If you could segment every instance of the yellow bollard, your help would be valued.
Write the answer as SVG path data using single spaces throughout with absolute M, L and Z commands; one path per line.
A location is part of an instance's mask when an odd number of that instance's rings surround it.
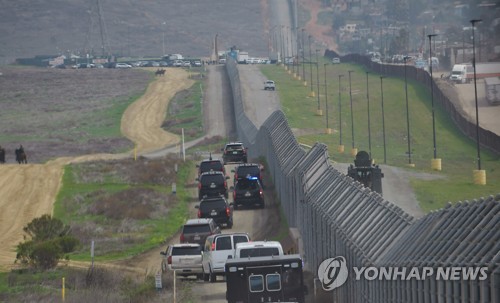
M 315 97 L 315 93 L 316 92 L 312 91 L 309 93 L 309 97 Z
M 325 128 L 325 134 L 332 134 L 332 129 L 330 128 Z
M 134 161 L 138 160 L 137 159 L 137 148 L 135 145 L 134 150 Z
M 64 303 L 65 299 L 65 277 L 63 277 L 62 280 L 62 300 Z
M 486 185 L 486 171 L 484 170 L 473 170 L 473 174 L 474 184 L 479 185 Z
M 307 81 L 304 81 L 303 84 L 306 88 L 307 85 Z
M 439 158 L 433 158 L 435 159 L 431 159 L 431 168 L 432 170 L 441 171 L 441 159 Z
M 338 152 L 340 153 L 344 153 L 344 145 L 339 145 L 338 148 Z
M 322 116 L 323 115 L 323 111 L 321 109 L 317 109 L 316 112 L 316 116 Z
M 406 165 L 409 167 L 414 168 L 415 166 L 415 164 L 414 163 L 410 163 Z
M 351 151 L 351 156 L 356 156 L 358 152 L 358 149 L 356 148 L 352 148 Z

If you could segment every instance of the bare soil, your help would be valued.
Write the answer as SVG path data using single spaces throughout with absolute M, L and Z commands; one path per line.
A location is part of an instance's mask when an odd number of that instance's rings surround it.
M 34 218 L 46 214 L 51 214 L 56 196 L 60 188 L 64 165 L 69 163 L 105 159 L 116 159 L 132 157 L 135 152 L 131 151 L 120 154 L 112 154 L 102 153 L 59 158 L 43 164 L 29 164 L 25 165 L 11 164 L 0 165 L 0 228 L 3 232 L 0 236 L 0 242 L 2 246 L 0 250 L 0 270 L 6 270 L 12 267 L 15 259 L 15 246 L 23 239 L 22 228 Z M 125 136 L 134 142 L 137 147 L 136 151 L 138 155 L 148 151 L 161 148 L 179 141 L 177 136 L 162 131 L 161 127 L 169 101 L 176 92 L 188 88 L 192 82 L 188 77 L 188 73 L 180 69 L 168 69 L 166 77 L 159 77 L 149 85 L 145 94 L 126 110 L 121 121 L 122 131 Z M 50 119 L 44 123 L 51 124 Z

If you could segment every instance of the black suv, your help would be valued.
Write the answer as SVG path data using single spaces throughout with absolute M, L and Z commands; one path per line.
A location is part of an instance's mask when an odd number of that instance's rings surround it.
M 262 208 L 266 207 L 265 206 L 264 196 L 262 187 L 257 177 L 252 177 L 245 179 L 239 179 L 235 184 L 233 192 L 234 208 L 238 208 L 239 205 L 250 206 L 258 205 Z
M 212 218 L 216 224 L 220 226 L 224 223 L 228 228 L 232 228 L 233 224 L 233 204 L 228 202 L 222 195 L 218 197 L 211 197 L 203 198 L 200 202 L 200 204 L 195 206 L 198 210 L 198 218 Z
M 199 200 L 206 196 L 215 196 L 224 195 L 227 199 L 228 195 L 227 181 L 226 180 L 230 178 L 222 172 L 218 171 L 211 171 L 207 172 L 203 172 L 196 180 L 199 180 L 198 187 L 198 194 Z
M 210 218 L 205 218 L 203 219 L 190 219 L 184 224 L 180 238 L 180 243 L 197 243 L 204 246 L 207 237 L 214 234 L 221 234 L 220 228 L 216 224 L 214 220 Z
M 223 158 L 224 164 L 232 162 L 238 162 L 247 163 L 247 148 L 240 142 L 234 142 L 230 143 L 227 143 L 225 146 L 222 150 L 223 154 Z
M 225 175 L 225 170 L 224 163 L 219 159 L 212 159 L 210 156 L 210 159 L 208 159 L 201 161 L 199 165 L 196 165 L 198 169 L 198 176 L 205 172 L 214 171 L 220 171 L 224 173 Z
M 263 166 L 261 164 L 251 163 L 245 163 L 239 165 L 233 170 L 230 171 L 234 172 L 234 183 L 241 179 L 246 179 L 254 177 L 258 178 L 259 182 L 260 182 L 262 187 L 264 188 L 262 171 L 264 170 Z

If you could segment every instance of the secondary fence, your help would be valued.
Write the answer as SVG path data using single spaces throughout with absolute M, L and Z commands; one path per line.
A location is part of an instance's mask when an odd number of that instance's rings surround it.
M 300 147 L 292 132 L 282 111 L 275 111 L 258 130 L 245 114 L 243 107 L 243 97 L 239 81 L 237 65 L 232 59 L 226 65 L 232 87 L 237 130 L 240 139 L 248 146 L 251 157 L 264 156 L 290 227 L 295 227 L 300 231 L 304 249 L 301 253 L 309 269 L 315 274 L 322 260 L 343 255 L 349 268 L 359 267 L 428 268 L 435 269 L 434 273 L 425 279 L 355 279 L 356 275 L 351 271 L 345 284 L 331 292 L 332 302 L 398 302 L 402 303 L 415 302 L 500 302 L 500 196 L 487 198 L 476 201 L 459 203 L 431 213 L 417 220 L 392 203 L 333 168 L 330 163 L 326 145 L 317 143 L 307 152 Z M 444 279 L 436 275 L 438 268 L 450 269 L 455 267 L 487 267 L 487 279 L 480 281 L 476 279 Z
M 435 80 L 431 78 L 428 72 L 411 65 L 407 65 L 407 78 L 418 81 L 430 90 L 431 80 L 433 84 L 434 99 L 435 103 L 443 107 L 447 113 L 462 132 L 476 142 L 476 123 L 467 119 L 461 109 L 457 108 L 454 104 L 443 92 L 437 84 Z M 376 62 L 372 62 L 368 57 L 357 54 L 350 54 L 342 57 L 342 62 L 354 62 L 380 74 L 395 77 L 404 78 L 404 65 L 398 64 L 381 64 Z M 479 126 L 479 140 L 481 145 L 495 152 L 500 155 L 500 136 Z M 329 58 L 339 57 L 334 51 L 327 50 L 324 55 Z

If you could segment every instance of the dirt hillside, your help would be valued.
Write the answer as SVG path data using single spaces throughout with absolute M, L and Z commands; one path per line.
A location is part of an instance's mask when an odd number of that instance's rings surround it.
M 134 151 L 121 154 L 96 154 L 73 157 L 58 158 L 45 164 L 30 164 L 24 165 L 10 164 L 0 165 L 0 231 L 0 270 L 4 271 L 11 268 L 15 259 L 15 246 L 23 240 L 22 228 L 34 218 L 52 212 L 56 196 L 60 188 L 64 165 L 69 163 L 105 159 L 115 159 L 133 156 Z M 167 69 L 166 76 L 158 78 L 150 84 L 145 94 L 126 110 L 121 121 L 122 134 L 135 143 L 138 155 L 153 150 L 177 143 L 180 139 L 175 135 L 163 131 L 161 127 L 169 101 L 177 92 L 188 88 L 192 83 L 186 71 L 179 69 Z

